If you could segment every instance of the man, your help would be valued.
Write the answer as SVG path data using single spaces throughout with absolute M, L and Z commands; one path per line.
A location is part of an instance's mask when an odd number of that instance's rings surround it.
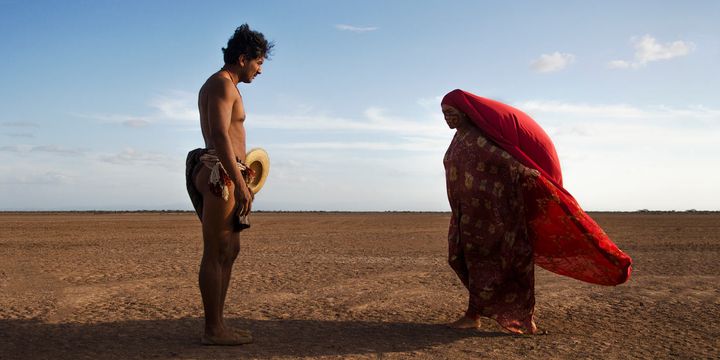
M 262 33 L 250 29 L 246 23 L 236 29 L 223 51 L 225 65 L 217 72 L 210 76 L 200 90 L 198 102 L 202 132 L 206 149 L 195 149 L 188 154 L 186 173 L 188 191 L 196 211 L 201 220 L 204 248 L 199 274 L 199 283 L 205 314 L 205 325 L 202 343 L 208 345 L 238 345 L 253 342 L 249 331 L 231 329 L 224 324 L 223 311 L 233 264 L 239 253 L 239 231 L 250 226 L 246 218 L 250 213 L 253 197 L 246 183 L 249 170 L 244 164 L 246 153 L 246 134 L 244 126 L 245 114 L 242 97 L 236 86 L 240 83 L 251 83 L 255 77 L 261 73 L 263 61 L 269 56 L 274 44 L 267 41 Z

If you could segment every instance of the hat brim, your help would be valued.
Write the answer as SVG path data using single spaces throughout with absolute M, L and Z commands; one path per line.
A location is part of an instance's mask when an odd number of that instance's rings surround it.
M 249 189 L 253 194 L 257 194 L 264 185 L 269 173 L 270 163 L 267 152 L 261 148 L 254 148 L 247 153 L 245 162 L 249 168 L 254 171 L 254 175 L 247 184 Z

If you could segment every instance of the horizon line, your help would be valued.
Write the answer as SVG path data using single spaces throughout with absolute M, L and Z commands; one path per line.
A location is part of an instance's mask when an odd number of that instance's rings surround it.
M 21 213 L 123 213 L 190 213 L 194 214 L 195 210 L 164 209 L 142 210 L 144 209 L 124 210 L 99 210 L 94 210 L 0 210 L 0 214 Z M 258 210 L 251 213 L 359 213 L 434 213 L 443 213 L 450 214 L 451 210 Z M 702 213 L 720 213 L 720 210 L 700 210 L 696 209 L 678 210 L 660 210 L 640 209 L 638 210 L 588 210 L 587 213 L 638 213 L 642 214 L 653 213 L 689 213 L 693 214 Z

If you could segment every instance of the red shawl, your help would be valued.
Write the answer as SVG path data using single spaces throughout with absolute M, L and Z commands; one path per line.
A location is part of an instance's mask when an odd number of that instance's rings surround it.
M 550 271 L 591 283 L 606 285 L 616 285 L 626 282 L 630 275 L 632 260 L 617 247 L 590 216 L 584 212 L 569 192 L 563 188 L 560 164 L 555 148 L 549 137 L 535 121 L 522 111 L 505 104 L 456 89 L 449 93 L 443 98 L 442 103 L 454 107 L 463 113 L 490 139 L 524 165 L 540 172 L 538 186 L 526 192 L 527 213 L 530 236 L 534 237 L 535 263 Z

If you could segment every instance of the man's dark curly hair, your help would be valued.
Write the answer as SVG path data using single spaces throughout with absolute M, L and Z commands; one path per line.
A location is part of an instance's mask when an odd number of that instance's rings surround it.
M 240 55 L 245 55 L 247 59 L 269 58 L 275 43 L 267 41 L 262 33 L 250 29 L 248 24 L 243 24 L 235 30 L 234 34 L 228 41 L 227 48 L 222 48 L 225 64 L 231 64 L 236 63 Z

